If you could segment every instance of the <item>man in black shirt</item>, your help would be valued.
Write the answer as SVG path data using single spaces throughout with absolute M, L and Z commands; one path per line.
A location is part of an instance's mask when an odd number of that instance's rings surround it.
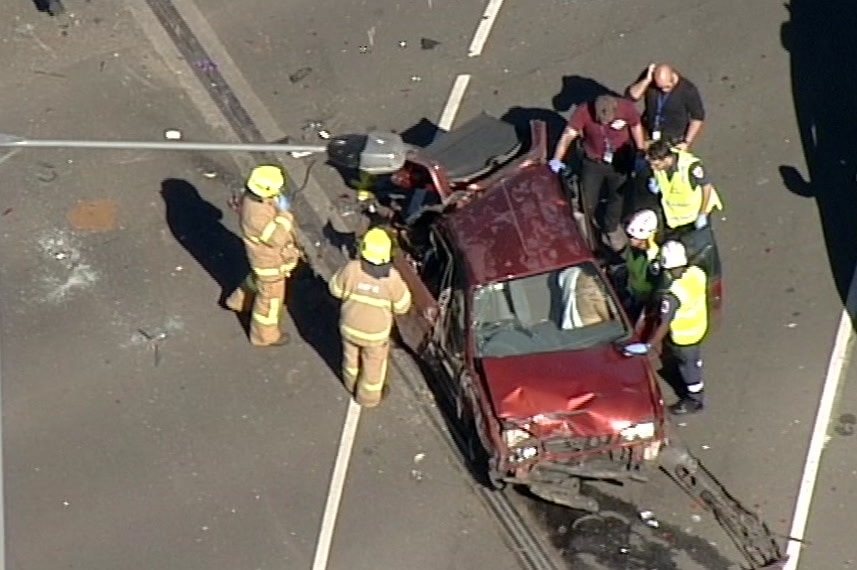
M 682 150 L 688 150 L 700 133 L 705 117 L 705 110 L 697 87 L 667 64 L 650 64 L 639 80 L 627 88 L 627 95 L 635 101 L 644 100 L 645 107 L 643 121 L 650 141 L 663 140 Z

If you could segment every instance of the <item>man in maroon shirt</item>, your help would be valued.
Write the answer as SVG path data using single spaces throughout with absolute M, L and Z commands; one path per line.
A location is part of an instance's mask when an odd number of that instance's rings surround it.
M 622 211 L 622 200 L 619 191 L 628 180 L 633 170 L 638 149 L 643 149 L 645 142 L 640 115 L 631 101 L 603 94 L 588 104 L 579 106 L 571 116 L 556 148 L 553 158 L 549 163 L 552 170 L 557 173 L 565 169 L 564 157 L 572 143 L 580 137 L 583 154 L 580 184 L 582 205 L 587 215 L 594 217 L 596 209 L 601 199 L 602 190 L 606 190 L 607 205 L 603 221 L 599 227 L 607 235 L 611 248 L 618 252 L 624 247 L 626 240 L 619 223 Z

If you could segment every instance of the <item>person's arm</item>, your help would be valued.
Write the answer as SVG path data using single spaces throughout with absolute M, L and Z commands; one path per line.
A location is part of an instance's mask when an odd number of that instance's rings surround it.
M 644 95 L 646 90 L 651 84 L 653 80 L 653 74 L 656 64 L 651 63 L 638 81 L 630 85 L 626 90 L 626 95 L 635 102 L 640 100 Z
M 698 137 L 703 127 L 705 116 L 705 109 L 698 89 L 695 85 L 691 84 L 687 92 L 687 109 L 690 120 L 684 139 L 685 145 L 685 150 L 691 146 Z
M 701 162 L 697 161 L 690 166 L 689 178 L 693 187 L 700 189 L 703 194 L 699 215 L 704 215 L 708 210 L 709 203 L 713 192 L 713 186 Z
M 570 146 L 579 135 L 579 132 L 568 125 L 564 130 L 557 144 L 553 157 L 556 160 L 563 161 Z
M 676 314 L 680 306 L 680 302 L 676 296 L 670 292 L 666 292 L 662 297 L 659 313 L 659 325 L 650 338 L 648 344 L 657 349 L 662 346 L 663 341 L 669 332 L 670 325 Z

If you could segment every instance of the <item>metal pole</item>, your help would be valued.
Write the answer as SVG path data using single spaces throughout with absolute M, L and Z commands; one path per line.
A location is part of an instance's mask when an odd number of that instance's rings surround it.
M 93 149 L 158 150 L 211 151 L 256 152 L 290 152 L 327 153 L 327 145 L 302 145 L 269 143 L 265 144 L 239 143 L 217 143 L 173 142 L 117 141 L 24 139 L 10 135 L 0 134 L 0 147 L 27 148 L 84 148 Z

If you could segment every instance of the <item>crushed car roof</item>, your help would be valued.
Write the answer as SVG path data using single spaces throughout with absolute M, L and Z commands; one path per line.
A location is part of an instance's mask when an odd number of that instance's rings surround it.
M 472 285 L 479 285 L 522 275 L 538 273 L 592 259 L 591 254 L 575 222 L 558 177 L 543 163 L 524 167 L 497 182 L 483 196 L 450 215 L 446 222 L 468 267 Z

